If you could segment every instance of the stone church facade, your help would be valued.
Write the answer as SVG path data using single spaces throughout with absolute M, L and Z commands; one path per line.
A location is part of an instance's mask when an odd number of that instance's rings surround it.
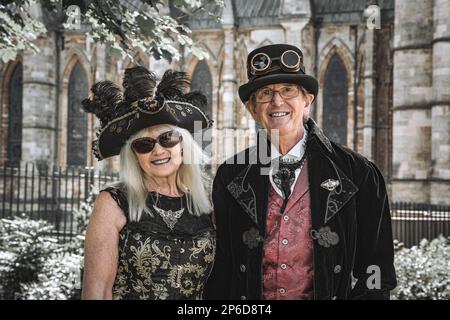
M 143 52 L 136 52 L 135 60 L 112 56 L 105 46 L 95 44 L 81 32 L 67 31 L 61 36 L 50 34 L 35 40 L 41 53 L 35 54 L 25 52 L 17 56 L 16 60 L 0 66 L 1 89 L 0 94 L 0 165 L 22 161 L 96 167 L 102 169 L 117 170 L 117 159 L 106 160 L 99 163 L 93 158 L 90 149 L 97 123 L 91 115 L 87 115 L 80 110 L 80 103 L 94 82 L 107 79 L 120 83 L 124 69 L 137 63 L 146 66 L 160 75 L 169 67 L 187 72 L 192 78 L 192 89 L 202 90 L 209 99 L 208 111 L 215 123 L 210 148 L 213 172 L 219 163 L 234 153 L 254 144 L 257 126 L 240 101 L 237 92 L 239 85 L 247 81 L 245 64 L 247 53 L 263 44 L 290 43 L 303 49 L 306 72 L 318 78 L 320 90 L 313 107 L 313 117 L 331 138 L 361 153 L 376 163 L 386 177 L 393 201 L 402 201 L 450 204 L 450 21 L 447 16 L 450 11 L 450 0 L 349 1 L 345 0 L 226 0 L 224 9 L 216 10 L 223 20 L 219 23 L 205 15 L 199 15 L 188 20 L 195 40 L 209 53 L 209 59 L 200 61 L 188 53 L 170 65 L 164 61 L 157 61 Z M 373 29 L 367 27 L 364 11 L 372 3 L 380 7 L 380 25 Z

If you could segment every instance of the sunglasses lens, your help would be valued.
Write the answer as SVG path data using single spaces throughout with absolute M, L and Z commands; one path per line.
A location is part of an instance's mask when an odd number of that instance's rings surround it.
M 159 142 L 161 146 L 167 148 L 171 148 L 178 144 L 181 140 L 181 134 L 175 131 L 168 131 L 170 132 L 163 133 L 163 134 L 159 136 Z
M 182 137 L 180 133 L 175 131 L 169 131 L 162 134 L 155 139 L 147 137 L 134 140 L 131 145 L 133 150 L 138 153 L 142 154 L 151 152 L 154 148 L 157 141 L 163 148 L 171 148 L 173 147 L 182 141 Z
M 142 138 L 144 139 L 140 139 L 133 141 L 132 146 L 133 150 L 136 152 L 141 154 L 151 152 L 153 149 L 155 145 L 155 141 L 150 139 L 151 138 Z

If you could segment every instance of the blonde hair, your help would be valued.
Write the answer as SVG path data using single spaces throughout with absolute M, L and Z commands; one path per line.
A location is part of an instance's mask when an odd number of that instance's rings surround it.
M 210 213 L 212 208 L 209 196 L 207 190 L 210 183 L 210 178 L 202 168 L 208 163 L 209 159 L 205 154 L 202 149 L 193 138 L 191 134 L 185 129 L 171 125 L 167 125 L 168 128 L 176 130 L 181 133 L 183 138 L 181 144 L 183 152 L 183 159 L 177 173 L 176 182 L 178 189 L 182 191 L 186 194 L 187 204 L 187 208 L 191 214 L 198 216 Z M 146 200 L 149 192 L 146 186 L 145 179 L 148 174 L 144 173 L 131 146 L 132 141 L 138 138 L 147 136 L 148 128 L 141 130 L 128 139 L 126 143 L 122 148 L 120 155 L 120 181 L 113 185 L 117 187 L 119 185 L 123 188 L 127 195 L 129 214 L 130 221 L 139 221 L 143 212 L 153 216 L 152 212 L 146 204 Z

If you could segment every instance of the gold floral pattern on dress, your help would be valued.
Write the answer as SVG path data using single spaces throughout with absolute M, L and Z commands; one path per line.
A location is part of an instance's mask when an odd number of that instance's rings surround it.
M 155 283 L 152 285 L 152 289 L 155 296 L 155 299 L 162 300 L 166 300 L 169 296 L 168 290 L 166 286 L 166 282 L 164 281 L 160 283 Z
M 149 248 L 149 243 L 152 239 L 147 238 L 144 243 L 140 242 L 140 246 L 136 247 L 137 246 L 130 246 L 130 249 L 133 254 L 130 260 L 140 276 L 145 277 L 152 271 L 152 266 L 158 263 L 152 263 L 153 257 Z
M 197 255 L 201 253 L 205 254 L 204 255 L 204 261 L 208 263 L 210 263 L 214 261 L 215 251 L 214 249 L 215 245 L 215 239 L 214 241 L 210 241 L 210 239 L 198 239 L 193 242 L 193 247 L 189 249 L 192 252 L 189 258 L 190 262 L 191 260 L 192 262 L 193 258 L 198 259 Z
M 151 288 L 149 288 L 148 284 L 146 284 L 140 279 L 132 279 L 131 281 L 133 290 L 138 294 L 140 299 L 145 300 L 150 298 L 149 292 L 150 293 L 151 292 Z
M 114 297 L 120 297 L 124 296 L 130 292 L 126 284 L 126 278 L 125 276 L 124 267 L 119 265 L 118 272 L 115 283 L 115 289 L 113 293 Z
M 192 296 L 192 295 L 196 289 L 195 285 L 197 281 L 202 275 L 206 271 L 203 267 L 189 263 L 183 265 L 179 265 L 171 268 L 168 278 L 170 283 L 172 287 L 178 289 L 183 294 L 187 296 Z
M 119 240 L 119 265 L 113 289 L 113 299 L 156 299 L 161 300 L 178 298 L 187 299 L 201 299 L 204 285 L 211 271 L 215 254 L 215 235 L 210 231 L 190 239 L 164 238 L 151 233 L 145 234 L 131 230 L 122 230 Z

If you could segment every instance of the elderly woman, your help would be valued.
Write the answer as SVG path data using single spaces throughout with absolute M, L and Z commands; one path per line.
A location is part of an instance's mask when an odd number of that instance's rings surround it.
M 101 120 L 101 128 L 92 149 L 99 160 L 120 154 L 120 181 L 102 191 L 96 199 L 86 234 L 84 279 L 82 299 L 201 299 L 204 285 L 211 271 L 215 253 L 215 235 L 211 218 L 211 206 L 205 186 L 206 179 L 201 170 L 201 163 L 204 159 L 202 150 L 192 137 L 195 121 L 199 129 L 209 127 L 212 123 L 200 109 L 207 102 L 205 97 L 198 93 L 183 93 L 189 84 L 184 73 L 167 70 L 157 88 L 155 75 L 142 67 L 126 69 L 123 82 L 124 94 L 114 83 L 106 81 L 95 84 L 92 88 L 92 97 L 83 101 L 85 111 L 94 113 Z

